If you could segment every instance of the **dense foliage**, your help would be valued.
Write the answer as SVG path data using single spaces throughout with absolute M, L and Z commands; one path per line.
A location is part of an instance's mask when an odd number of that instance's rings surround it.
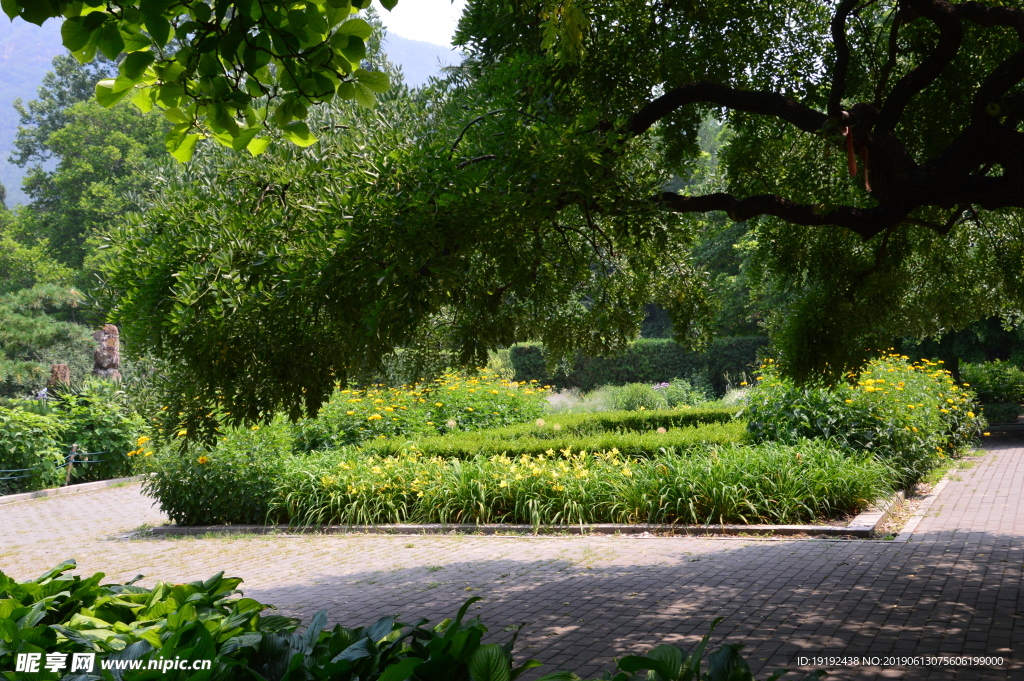
M 756 387 L 749 392 L 744 413 L 751 434 L 757 441 L 796 442 L 803 438 L 825 438 L 854 455 L 869 453 L 898 469 L 900 485 L 912 484 L 944 458 L 959 456 L 974 440 L 985 423 L 971 391 L 957 386 L 940 364 L 926 360 L 911 363 L 906 356 L 888 354 L 866 363 L 860 371 L 838 386 L 799 386 L 782 376 L 771 360 L 762 367 Z
M 716 394 L 720 396 L 725 393 L 727 380 L 737 384 L 744 373 L 750 373 L 757 363 L 759 354 L 767 349 L 767 338 L 754 336 L 735 338 L 715 338 L 703 352 L 695 352 L 678 343 L 668 339 L 643 339 L 629 343 L 622 353 L 611 357 L 590 357 L 579 354 L 559 366 L 552 373 L 547 364 L 549 360 L 542 345 L 535 343 L 514 344 L 509 350 L 509 358 L 515 373 L 515 380 L 536 380 L 562 388 L 577 388 L 588 391 L 600 386 L 642 382 L 647 383 L 658 383 L 680 378 L 710 384 Z
M 139 442 L 144 425 L 143 420 L 127 403 L 125 394 L 112 384 L 99 381 L 89 381 L 73 389 L 65 388 L 48 401 L 20 399 L 5 400 L 0 406 L 0 494 L 32 490 L 58 486 L 67 481 L 74 483 L 128 476 L 133 469 L 131 457 L 144 451 Z M 68 479 L 66 467 L 73 445 L 77 445 L 76 462 Z
M 111 61 L 120 58 L 115 75 L 94 84 L 97 103 L 109 107 L 126 98 L 144 112 L 158 107 L 174 125 L 166 135 L 166 150 L 183 162 L 189 160 L 200 137 L 210 137 L 237 151 L 262 152 L 271 140 L 264 133 L 272 129 L 297 145 L 308 146 L 317 140 L 305 121 L 310 106 L 335 98 L 352 100 L 371 107 L 376 93 L 389 89 L 388 75 L 363 68 L 367 41 L 375 32 L 369 23 L 353 14 L 369 6 L 369 0 L 293 3 L 201 1 L 185 2 L 148 2 L 144 0 L 116 0 L 106 3 L 8 1 L 2 6 L 7 16 L 39 24 L 55 17 L 64 20 L 61 30 L 64 46 L 83 64 L 97 59 L 97 52 Z M 382 4 L 391 10 L 398 0 L 383 0 Z
M 150 589 L 135 584 L 142 576 L 123 584 L 102 584 L 103 572 L 87 578 L 65 574 L 77 566 L 69 559 L 36 579 L 20 583 L 0 573 L 0 677 L 10 680 L 25 678 L 44 680 L 67 678 L 64 671 L 47 669 L 47 655 L 82 653 L 94 654 L 93 678 L 119 678 L 128 681 L 162 678 L 172 681 L 201 678 L 210 681 L 227 681 L 249 676 L 267 681 L 326 678 L 338 681 L 433 681 L 444 678 L 471 681 L 515 681 L 524 671 L 542 666 L 536 659 L 515 667 L 512 654 L 518 631 L 504 644 L 482 642 L 487 630 L 478 617 L 465 618 L 478 597 L 465 601 L 454 616 L 431 627 L 424 618 L 408 624 L 387 616 L 368 626 L 328 628 L 326 611 L 319 611 L 302 631 L 300 620 L 273 614 L 274 607 L 242 596 L 240 578 L 225 578 L 221 572 L 204 581 L 179 584 L 159 581 Z M 646 678 L 652 681 L 754 681 L 737 644 L 728 644 L 705 657 L 710 631 L 690 653 L 670 645 L 661 645 L 646 655 L 629 655 L 617 661 L 616 681 Z M 37 654 L 37 672 L 12 672 L 17 654 Z M 540 681 L 575 681 L 579 678 L 566 671 L 544 676 Z M 174 663 L 182 660 L 187 665 L 208 663 L 199 673 Z

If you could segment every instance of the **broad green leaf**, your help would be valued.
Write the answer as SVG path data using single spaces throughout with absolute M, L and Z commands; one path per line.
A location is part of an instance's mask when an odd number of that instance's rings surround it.
M 507 655 L 499 644 L 486 644 L 480 646 L 472 655 L 469 660 L 468 666 L 472 681 L 511 681 L 511 666 Z
M 380 0 L 382 6 L 389 11 L 391 11 L 398 4 L 398 0 Z
M 147 15 L 144 20 L 146 29 L 157 45 L 161 47 L 166 46 L 170 37 L 171 25 L 167 19 L 161 14 L 155 14 L 153 15 Z
M 376 103 L 376 97 L 373 91 L 361 83 L 354 83 L 354 98 L 358 104 L 366 108 L 373 108 Z
M 407 657 L 396 664 L 386 667 L 382 674 L 379 676 L 378 681 L 404 681 L 410 677 L 415 669 L 424 661 L 415 657 Z
M 383 72 L 373 72 L 362 69 L 358 69 L 353 74 L 357 82 L 365 86 L 376 93 L 382 93 L 387 92 L 391 86 L 389 75 Z
M 66 20 L 61 27 L 62 42 L 65 47 L 73 52 L 83 49 L 92 37 L 94 30 L 85 25 L 85 19 L 82 17 L 77 17 Z
M 248 148 L 250 144 L 262 128 L 258 126 L 241 130 L 233 138 L 231 142 L 231 147 L 236 151 L 240 151 Z
M 100 50 L 108 59 L 115 60 L 124 51 L 125 45 L 116 21 L 108 21 L 100 29 L 96 38 L 96 45 Z
M 337 27 L 336 33 L 342 35 L 355 36 L 363 40 L 367 40 L 372 34 L 373 30 L 369 23 L 362 19 L 358 18 L 353 18 L 344 22 Z
M 155 61 L 155 56 L 150 52 L 147 51 L 143 52 L 134 52 L 127 55 L 119 67 L 120 72 L 126 77 L 137 81 L 142 77 L 147 67 Z
M 317 139 L 310 131 L 305 121 L 293 121 L 280 127 L 285 137 L 288 141 L 301 147 L 306 147 L 316 143 Z
M 130 89 L 115 90 L 115 79 L 105 79 L 98 82 L 95 87 L 96 97 L 97 102 L 102 106 L 107 108 L 111 107 L 119 101 L 130 92 Z
M 182 143 L 175 149 L 170 152 L 173 157 L 180 162 L 185 163 L 191 160 L 196 145 L 201 136 L 197 134 L 186 135 Z
M 257 156 L 265 152 L 269 145 L 271 140 L 266 137 L 257 137 L 250 142 L 246 148 L 249 153 L 253 156 Z
M 131 97 L 131 101 L 142 113 L 147 113 L 153 109 L 154 105 L 154 97 L 155 93 L 153 88 L 149 87 L 137 87 Z

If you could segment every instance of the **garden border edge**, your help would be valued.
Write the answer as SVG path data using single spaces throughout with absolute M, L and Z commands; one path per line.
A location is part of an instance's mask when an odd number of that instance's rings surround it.
M 547 535 L 551 534 L 664 535 L 750 535 L 873 538 L 878 529 L 903 502 L 904 494 L 900 491 L 890 499 L 883 500 L 855 517 L 849 525 L 704 525 L 605 524 L 573 525 L 486 524 L 425 524 L 293 526 L 285 525 L 224 525 L 190 526 L 166 525 L 147 529 L 148 534 L 159 536 L 191 536 L 211 534 L 357 534 L 412 535 L 475 534 L 494 535 L 513 534 Z
M 58 487 L 0 496 L 0 505 L 53 496 L 60 496 L 110 487 L 118 485 L 142 481 L 147 476 L 141 475 L 133 476 Z

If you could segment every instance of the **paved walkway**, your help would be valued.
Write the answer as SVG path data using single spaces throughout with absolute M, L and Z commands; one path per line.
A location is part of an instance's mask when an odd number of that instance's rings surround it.
M 139 527 L 167 522 L 135 485 L 0 506 L 0 569 L 18 579 L 30 578 L 68 557 L 76 558 L 83 573 L 104 570 L 113 581 L 146 574 L 145 585 L 159 578 L 176 581 L 204 578 L 219 570 L 245 578 L 246 594 L 308 619 L 317 609 L 326 608 L 332 621 L 358 625 L 390 613 L 438 620 L 453 613 L 467 596 L 485 597 L 475 608 L 499 639 L 505 626 L 527 622 L 517 654 L 541 659 L 545 672 L 561 668 L 596 677 L 616 656 L 645 650 L 660 642 L 695 642 L 715 617 L 725 617 L 714 638 L 745 643 L 745 655 L 762 678 L 776 668 L 811 669 L 816 665 L 798 665 L 798 657 L 878 657 L 881 664 L 826 665 L 839 679 L 1024 679 L 1024 610 L 1020 583 L 1024 566 L 1024 447 L 1020 441 L 994 439 L 973 468 L 956 473 L 908 542 L 579 537 L 548 538 L 336 536 L 126 539 L 121 535 Z M 1002 667 L 940 664 L 935 666 L 891 664 L 884 657 L 933 656 L 1003 656 Z

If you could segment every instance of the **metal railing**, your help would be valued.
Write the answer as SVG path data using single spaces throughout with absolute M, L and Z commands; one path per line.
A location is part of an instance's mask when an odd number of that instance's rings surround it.
M 68 485 L 75 465 L 81 465 L 107 462 L 113 459 L 94 459 L 89 457 L 109 453 L 105 451 L 97 452 L 79 452 L 77 444 L 72 444 L 69 452 L 64 458 L 62 463 L 54 467 L 54 469 L 67 469 L 64 485 Z M 30 471 L 43 471 L 45 467 L 40 465 L 21 469 L 0 469 L 0 474 L 23 473 L 22 475 L 0 475 L 0 482 L 34 477 L 38 474 Z

